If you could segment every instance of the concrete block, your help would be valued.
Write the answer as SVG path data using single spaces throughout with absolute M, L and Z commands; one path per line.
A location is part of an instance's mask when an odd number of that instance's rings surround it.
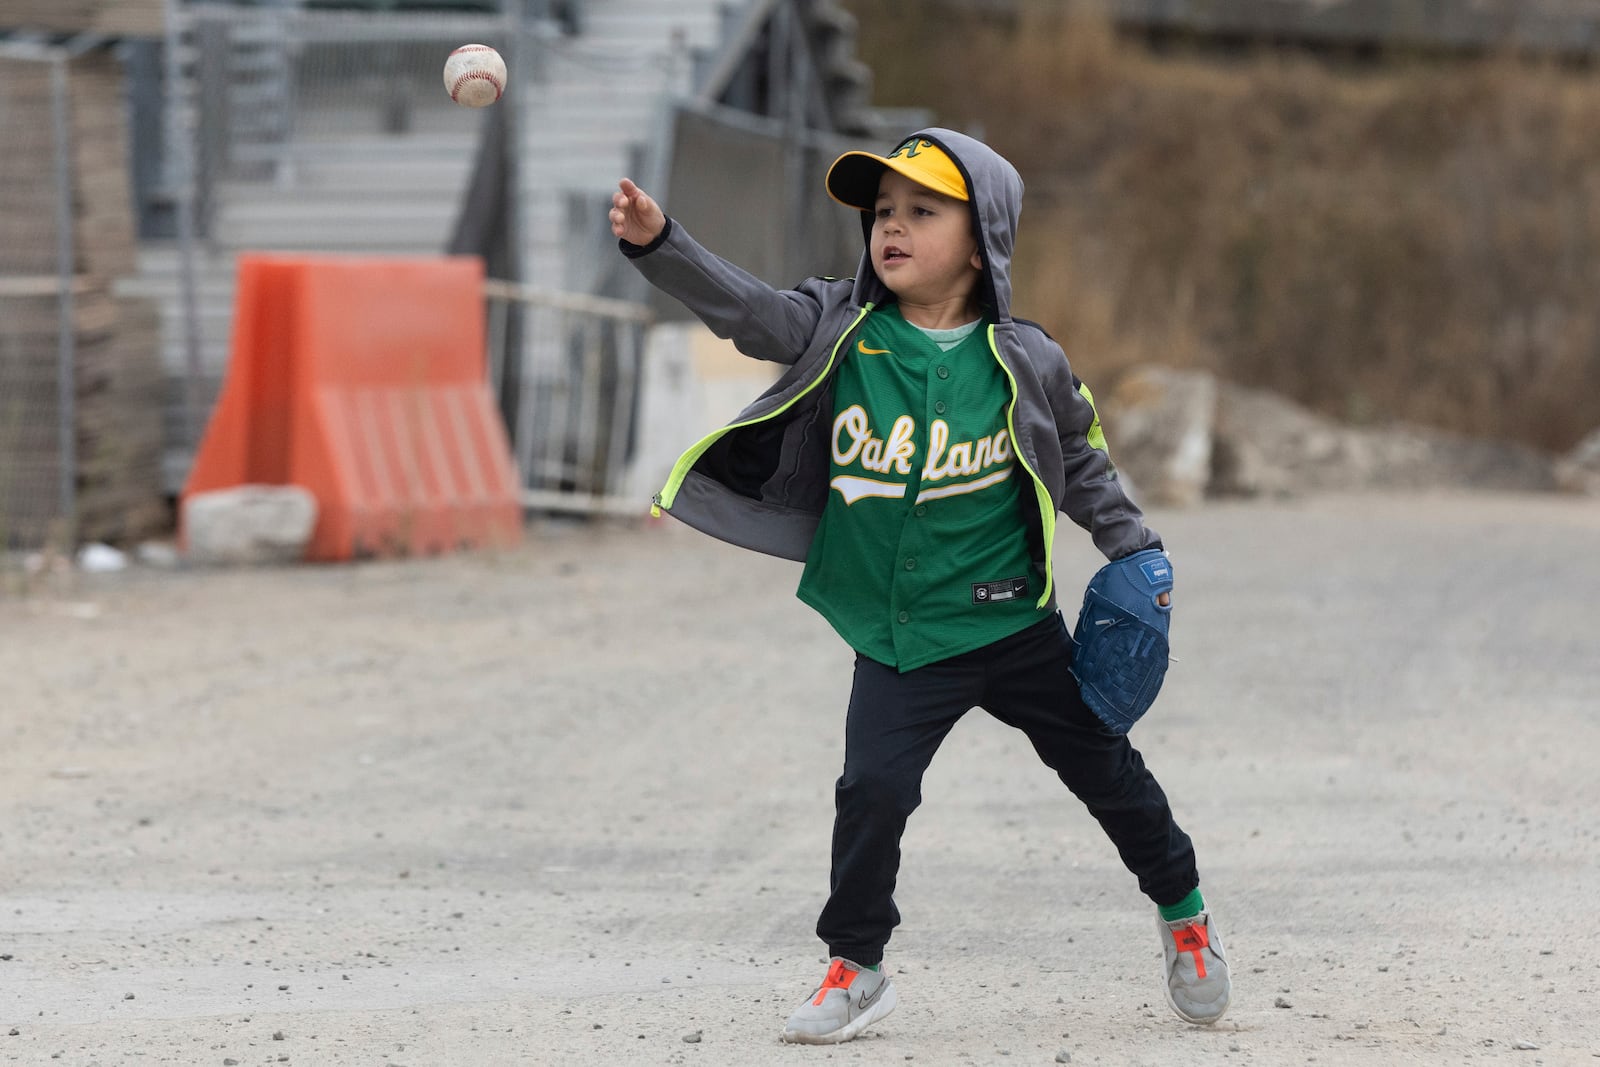
M 317 518 L 317 500 L 307 489 L 291 485 L 243 485 L 194 495 L 184 501 L 182 523 L 185 540 L 185 557 L 194 564 L 219 566 L 288 563 L 303 559 Z

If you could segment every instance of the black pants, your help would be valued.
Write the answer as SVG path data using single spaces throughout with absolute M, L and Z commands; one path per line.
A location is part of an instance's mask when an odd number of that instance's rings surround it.
M 1063 617 L 1058 614 L 989 646 L 904 673 L 858 655 L 847 719 L 845 765 L 836 787 L 830 895 L 816 928 L 831 953 L 864 965 L 877 964 L 900 916 L 892 898 L 900 861 L 900 841 L 908 818 L 921 801 L 921 780 L 942 740 L 966 712 L 977 706 L 1026 734 L 1041 758 L 1097 819 L 1145 894 L 1158 904 L 1177 903 L 1199 884 L 1191 840 L 1176 824 L 1163 791 L 1127 738 L 1109 733 L 1083 703 L 1069 667 L 1073 645 Z

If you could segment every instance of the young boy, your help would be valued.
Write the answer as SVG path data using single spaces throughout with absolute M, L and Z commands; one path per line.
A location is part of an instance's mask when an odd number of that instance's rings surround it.
M 1230 981 L 1223 945 L 1200 896 L 1193 848 L 1137 751 L 1090 713 L 1070 672 L 1075 645 L 1055 601 L 1052 543 L 1058 509 L 1087 531 L 1108 560 L 1162 545 L 1115 479 L 1090 395 L 1073 374 L 1060 347 L 1037 326 L 1011 317 L 1009 270 L 1024 186 L 1014 168 L 984 143 L 936 127 L 912 135 L 886 156 L 851 151 L 834 162 L 825 181 L 832 198 L 860 212 L 867 247 L 854 280 L 814 279 L 780 292 L 700 247 L 630 180 L 621 180 L 609 217 L 622 250 L 642 273 L 748 355 L 787 365 L 779 380 L 731 423 L 688 449 L 654 506 L 727 542 L 805 563 L 798 592 L 856 652 L 842 775 L 837 782 L 830 893 L 816 928 L 833 959 L 820 986 L 789 1016 L 784 1041 L 824 1044 L 850 1040 L 893 1011 L 897 996 L 880 962 L 899 915 L 893 899 L 902 834 L 935 751 L 960 717 L 975 706 L 1024 731 L 1040 756 L 1097 819 L 1158 911 L 1168 1003 L 1187 1022 L 1213 1024 L 1229 1005 Z

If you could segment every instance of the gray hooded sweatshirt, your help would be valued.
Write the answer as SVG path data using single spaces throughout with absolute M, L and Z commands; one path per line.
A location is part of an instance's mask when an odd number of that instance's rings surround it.
M 726 426 L 703 438 L 682 455 L 652 507 L 731 544 L 803 562 L 829 496 L 833 377 L 866 315 L 896 299 L 875 272 L 870 255 L 871 212 L 860 213 L 867 244 L 855 279 L 810 278 L 792 290 L 778 290 L 703 248 L 672 220 L 648 247 L 621 242 L 622 251 L 651 283 L 686 306 L 716 334 L 749 356 L 787 365 L 779 379 Z M 930 128 L 911 135 L 939 146 L 956 163 L 966 181 L 984 268 L 978 296 L 992 322 L 988 346 L 1010 382 L 1009 427 L 1018 458 L 1035 490 L 1020 496 L 1033 557 L 1047 579 L 1038 606 L 1047 608 L 1054 598 L 1053 537 L 1058 510 L 1088 532 L 1107 559 L 1115 560 L 1160 543 L 1120 484 L 1106 450 L 1091 395 L 1073 374 L 1062 348 L 1038 326 L 1012 317 L 1010 269 L 1023 193 L 1022 179 L 1008 161 L 979 141 L 948 129 Z

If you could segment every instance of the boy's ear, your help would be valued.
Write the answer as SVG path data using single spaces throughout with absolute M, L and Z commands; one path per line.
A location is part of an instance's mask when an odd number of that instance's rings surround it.
M 975 250 L 970 259 L 970 265 L 976 270 L 983 271 L 983 260 L 980 252 Z

